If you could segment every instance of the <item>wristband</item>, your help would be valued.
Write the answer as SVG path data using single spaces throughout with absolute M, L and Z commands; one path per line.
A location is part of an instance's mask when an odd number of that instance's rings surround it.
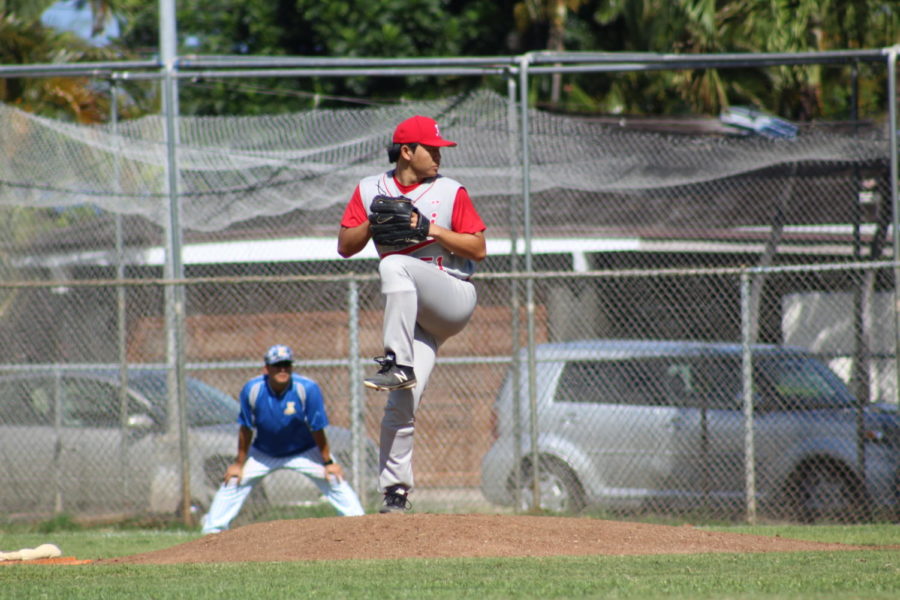
M 329 460 L 323 462 L 323 465 L 326 466 L 330 465 L 334 463 L 333 459 L 329 459 Z

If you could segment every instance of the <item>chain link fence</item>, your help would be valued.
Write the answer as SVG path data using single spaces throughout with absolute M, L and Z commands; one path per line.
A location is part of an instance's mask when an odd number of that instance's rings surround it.
M 893 284 L 890 263 L 756 268 L 618 272 L 549 273 L 534 282 L 536 305 L 545 308 L 533 346 L 520 352 L 495 400 L 495 442 L 482 463 L 482 490 L 494 503 L 530 508 L 537 505 L 562 512 L 600 507 L 614 514 L 680 514 L 698 519 L 730 518 L 852 521 L 896 517 L 898 485 L 897 415 L 894 394 Z M 873 330 L 863 323 L 881 323 L 884 329 Z
M 178 153 L 183 275 L 166 270 L 171 231 L 164 122 L 157 116 L 106 127 L 59 123 L 0 106 L 3 241 L 0 289 L 0 511 L 9 518 L 35 518 L 63 512 L 79 516 L 177 514 L 188 490 L 191 511 L 203 512 L 237 444 L 237 391 L 261 369 L 264 349 L 283 342 L 295 348 L 297 371 L 320 382 L 331 419 L 330 440 L 368 508 L 375 507 L 379 424 L 385 397 L 361 386 L 381 351 L 381 303 L 374 252 L 346 261 L 336 254 L 336 233 L 344 205 L 359 177 L 387 169 L 383 148 L 398 120 L 417 113 L 434 115 L 459 147 L 445 151 L 442 172 L 465 183 L 488 227 L 489 254 L 475 279 L 480 302 L 469 327 L 444 345 L 417 418 L 415 506 L 421 510 L 513 511 L 533 508 L 686 515 L 696 518 L 783 518 L 807 521 L 896 517 L 900 474 L 900 428 L 897 417 L 895 268 L 891 261 L 892 170 L 888 130 L 878 123 L 800 124 L 795 137 L 774 139 L 718 125 L 714 131 L 654 132 L 622 122 L 527 111 L 529 160 L 523 157 L 517 100 L 483 90 L 458 97 L 351 111 L 321 110 L 269 117 L 180 118 Z M 317 491 L 301 477 L 276 472 L 256 491 L 242 517 L 251 521 L 270 507 L 320 502 Z M 184 373 L 183 394 L 176 393 L 178 370 Z M 183 310 L 171 300 L 183 292 Z
M 897 508 L 899 432 L 894 397 L 893 277 L 888 264 L 868 266 L 826 265 L 780 270 L 715 269 L 630 272 L 546 272 L 538 276 L 483 273 L 476 280 L 481 303 L 467 330 L 446 343 L 418 418 L 415 463 L 419 496 L 440 509 L 507 510 L 534 506 L 532 464 L 539 464 L 538 502 L 555 511 L 593 509 L 716 518 L 746 515 L 749 491 L 763 516 L 813 520 L 819 512 L 846 520 L 889 514 Z M 178 430 L 173 429 L 165 363 L 164 281 L 148 279 L 126 285 L 83 280 L 3 287 L 25 305 L 26 330 L 3 338 L 32 349 L 47 347 L 41 333 L 51 334 L 57 347 L 70 349 L 69 360 L 51 362 L 35 353 L 17 364 L 5 362 L 0 387 L 5 486 L 1 501 L 6 515 L 176 513 L 180 497 Z M 259 372 L 262 350 L 275 341 L 291 342 L 298 357 L 296 370 L 320 382 L 333 421 L 329 436 L 358 490 L 371 502 L 376 498 L 377 440 L 384 395 L 362 389 L 359 375 L 380 350 L 380 291 L 372 275 L 313 275 L 260 278 L 228 277 L 187 280 L 187 398 L 192 500 L 203 511 L 236 447 L 236 394 L 245 380 Z M 267 507 L 317 502 L 317 491 L 300 477 L 279 473 L 267 479 L 248 507 L 249 516 Z M 119 294 L 127 308 L 127 363 L 115 363 Z M 752 294 L 742 294 L 742 276 L 762 287 L 757 317 L 749 316 Z M 760 344 L 749 344 L 745 320 L 758 322 Z M 523 290 L 533 284 L 534 311 L 529 320 Z M 744 342 L 753 357 L 753 372 L 744 373 Z M 534 357 L 527 351 L 528 332 L 533 330 Z M 211 303 L 230 310 L 207 310 Z

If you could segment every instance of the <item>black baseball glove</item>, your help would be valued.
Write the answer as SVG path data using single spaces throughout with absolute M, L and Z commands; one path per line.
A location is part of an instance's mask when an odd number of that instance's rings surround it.
M 376 243 L 386 245 L 409 245 L 424 241 L 427 237 L 429 226 L 429 221 L 412 203 L 408 198 L 402 196 L 394 197 L 378 195 L 373 200 L 370 206 L 369 222 L 372 236 Z M 414 212 L 418 215 L 417 225 L 415 229 L 411 224 L 411 216 Z

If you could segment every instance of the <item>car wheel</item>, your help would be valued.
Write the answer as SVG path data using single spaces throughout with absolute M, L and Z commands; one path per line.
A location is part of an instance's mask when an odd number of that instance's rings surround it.
M 566 465 L 555 459 L 543 458 L 540 463 L 538 474 L 538 483 L 540 494 L 540 509 L 553 512 L 564 513 L 576 513 L 582 510 L 585 505 L 583 489 L 574 472 Z M 533 510 L 533 482 L 530 465 L 526 465 L 523 471 L 520 494 L 521 502 L 520 508 L 526 512 Z
M 825 521 L 846 522 L 865 520 L 868 516 L 868 503 L 852 475 L 834 465 L 828 464 L 813 464 L 805 467 L 796 473 L 788 492 L 794 508 L 795 517 L 801 522 L 812 523 Z

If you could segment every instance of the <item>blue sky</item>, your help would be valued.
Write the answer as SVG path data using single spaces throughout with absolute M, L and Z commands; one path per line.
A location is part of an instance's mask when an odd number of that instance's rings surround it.
M 57 30 L 73 32 L 95 46 L 104 46 L 109 44 L 112 39 L 119 37 L 120 31 L 118 19 L 111 15 L 107 18 L 105 29 L 96 36 L 91 36 L 91 31 L 93 19 L 90 3 L 86 0 L 60 0 L 54 4 L 42 14 L 41 21 L 44 26 L 53 28 Z

